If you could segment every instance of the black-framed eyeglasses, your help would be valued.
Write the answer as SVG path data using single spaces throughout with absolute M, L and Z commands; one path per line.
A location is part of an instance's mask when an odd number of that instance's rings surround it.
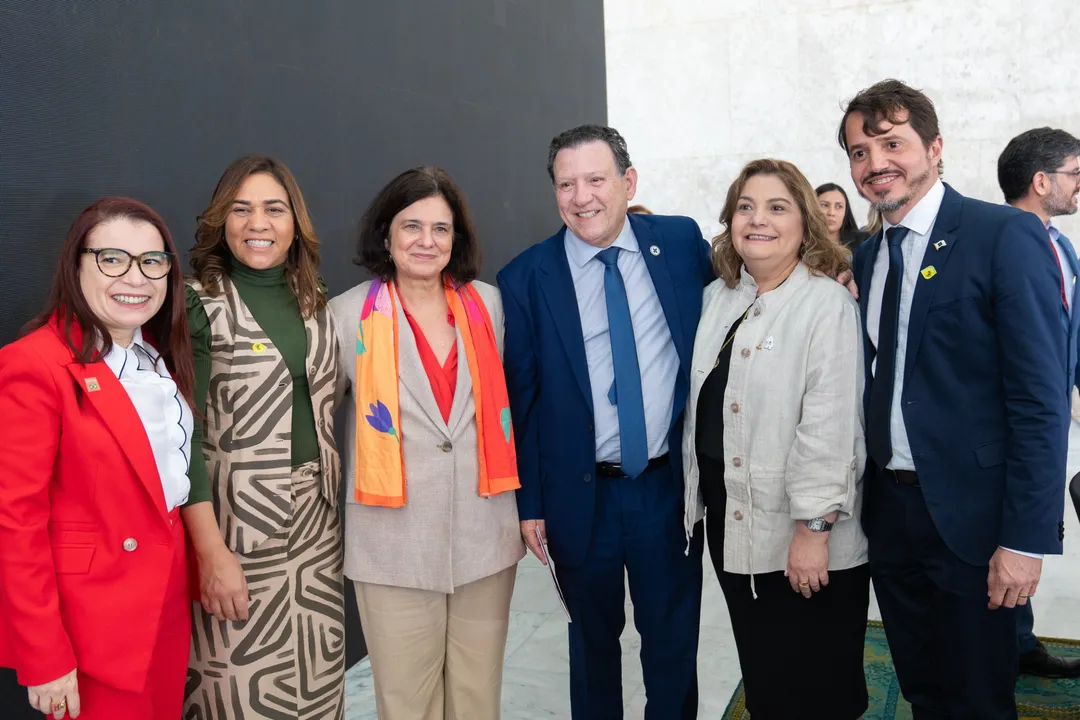
M 1058 174 L 1070 176 L 1076 179 L 1080 180 L 1080 167 L 1079 169 L 1064 171 L 1065 170 L 1054 171 L 1050 171 L 1046 174 Z
M 129 271 L 133 260 L 135 260 L 138 268 L 147 279 L 155 280 L 165 278 L 169 273 L 173 264 L 174 255 L 170 252 L 156 251 L 146 252 L 134 257 L 125 250 L 113 248 L 85 248 L 80 251 L 84 254 L 92 254 L 96 256 L 96 263 L 100 272 L 109 277 L 121 277 Z

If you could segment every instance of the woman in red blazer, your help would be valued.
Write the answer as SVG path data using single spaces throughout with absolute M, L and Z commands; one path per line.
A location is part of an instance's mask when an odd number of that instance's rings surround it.
M 88 720 L 179 720 L 191 637 L 183 524 L 177 511 L 188 495 L 187 463 L 190 457 L 192 364 L 181 275 L 172 239 L 160 215 L 141 203 L 125 198 L 104 198 L 85 210 L 73 224 L 64 243 L 46 308 L 20 339 L 0 350 L 0 516 L 0 666 L 14 667 L 34 707 L 60 720 L 66 716 Z

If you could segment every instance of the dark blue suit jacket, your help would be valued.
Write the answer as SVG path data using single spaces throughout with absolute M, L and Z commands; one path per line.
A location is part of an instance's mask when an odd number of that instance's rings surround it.
M 1080 363 L 1078 363 L 1078 353 L 1080 353 L 1080 313 L 1077 309 L 1080 302 L 1080 282 L 1074 284 L 1072 306 L 1074 310 L 1070 317 L 1067 308 L 1063 308 L 1063 322 L 1067 328 L 1068 334 L 1068 377 L 1072 379 L 1075 386 L 1080 388 Z M 1062 234 L 1060 240 L 1065 255 L 1063 259 L 1070 267 L 1075 277 L 1080 280 L 1080 262 L 1072 245 L 1068 238 Z M 1070 403 L 1071 401 L 1071 387 L 1070 389 Z
M 546 240 L 527 249 L 499 272 L 497 279 L 502 295 L 505 317 L 504 365 L 514 426 L 521 488 L 517 492 L 520 520 L 544 519 L 551 553 L 556 562 L 573 566 L 582 563 L 590 540 L 594 507 L 596 455 L 591 388 L 579 310 L 564 243 L 564 227 Z M 707 244 L 692 218 L 630 214 L 629 219 L 659 297 L 680 360 L 669 439 L 670 457 L 676 483 L 682 481 L 681 442 L 682 416 L 688 392 L 692 349 L 701 308 L 703 289 L 714 278 Z M 628 293 L 645 291 L 630 287 Z
M 1035 216 L 1007 206 L 994 205 L 963 197 L 948 186 L 921 267 L 934 266 L 936 275 L 918 278 L 911 311 L 904 371 L 902 412 L 925 501 L 939 533 L 952 552 L 969 564 L 986 565 L 998 546 L 1034 553 L 1062 553 L 1065 468 L 1070 417 L 1068 399 L 1073 378 L 1069 376 L 1066 334 L 1062 332 L 1060 273 L 1045 230 Z M 873 267 L 881 244 L 879 235 L 857 249 L 853 268 L 860 288 L 865 347 L 866 402 L 872 386 L 871 363 L 875 353 L 864 328 Z M 870 462 L 863 523 L 871 544 L 891 540 L 875 536 L 872 520 L 877 509 L 874 467 Z

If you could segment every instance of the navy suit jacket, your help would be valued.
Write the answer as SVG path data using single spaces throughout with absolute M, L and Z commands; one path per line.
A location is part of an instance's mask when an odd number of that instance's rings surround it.
M 1080 302 L 1080 282 L 1075 282 L 1073 289 L 1072 306 L 1074 310 L 1070 317 L 1067 308 L 1064 307 L 1063 320 L 1068 332 L 1068 376 L 1076 387 L 1080 388 L 1080 363 L 1078 363 L 1078 353 L 1080 353 L 1080 310 L 1077 309 Z M 1080 281 L 1080 261 L 1077 257 L 1076 252 L 1068 238 L 1062 234 L 1059 239 L 1064 249 L 1065 260 L 1069 265 L 1075 277 Z M 1071 387 L 1069 393 L 1071 402 Z
M 1068 401 L 1073 380 L 1069 373 L 1066 334 L 1062 332 L 1061 277 L 1045 229 L 1034 216 L 1008 206 L 994 205 L 963 197 L 948 185 L 920 268 L 934 267 L 936 274 L 919 276 L 910 313 L 902 398 L 902 412 L 924 498 L 937 529 L 949 549 L 968 564 L 986 565 L 998 546 L 1033 553 L 1062 553 L 1065 466 L 1070 415 Z M 853 268 L 862 293 L 860 300 L 864 328 L 866 403 L 871 392 L 873 349 L 865 330 L 873 267 L 880 245 L 880 234 L 857 249 Z M 876 507 L 874 463 L 869 463 L 863 523 L 871 544 L 889 542 L 891 538 L 874 536 L 873 516 L 891 509 Z
M 516 492 L 520 520 L 544 519 L 551 553 L 556 562 L 574 566 L 583 562 L 590 539 L 594 509 L 596 454 L 592 395 L 579 310 L 564 243 L 565 226 L 550 238 L 527 249 L 499 272 L 497 279 L 502 295 L 505 317 L 504 365 L 514 426 L 521 488 Z M 681 452 L 682 418 L 688 392 L 692 350 L 705 286 L 714 279 L 708 247 L 696 222 L 685 217 L 628 214 L 664 313 L 680 360 L 669 437 L 670 458 L 676 483 L 682 480 Z M 643 292 L 644 288 L 629 288 L 628 292 Z

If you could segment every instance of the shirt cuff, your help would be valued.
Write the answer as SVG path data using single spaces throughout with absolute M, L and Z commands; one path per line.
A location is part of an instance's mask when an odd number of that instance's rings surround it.
M 1004 547 L 1001 547 L 1001 549 L 1023 556 L 1042 560 L 1045 556 L 1042 554 L 1025 552 Z

